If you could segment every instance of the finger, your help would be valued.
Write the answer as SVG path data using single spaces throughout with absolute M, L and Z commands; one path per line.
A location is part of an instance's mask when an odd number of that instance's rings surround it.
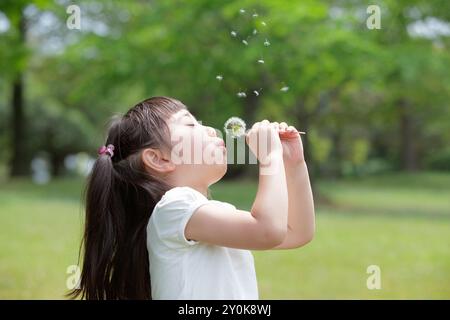
M 283 131 L 287 130 L 288 126 L 286 122 L 281 122 L 280 125 L 280 130 Z
M 288 129 L 288 131 L 297 131 L 295 127 L 291 126 L 289 126 Z
M 261 121 L 261 125 L 265 125 L 266 126 L 270 124 L 270 123 L 267 119 L 263 119 L 265 120 Z
M 217 136 L 217 134 L 216 129 L 213 128 L 209 126 L 206 126 L 206 128 L 208 135 L 213 136 Z
M 251 130 L 257 130 L 260 125 L 260 122 L 255 122 L 252 127 Z
M 277 122 L 273 122 L 269 124 L 271 125 L 270 126 L 277 130 L 279 130 L 279 123 Z
M 246 130 L 245 135 L 245 139 L 246 143 L 249 143 L 249 140 L 250 136 L 255 135 L 258 129 L 259 126 L 260 125 L 255 123 L 252 127 L 251 129 Z

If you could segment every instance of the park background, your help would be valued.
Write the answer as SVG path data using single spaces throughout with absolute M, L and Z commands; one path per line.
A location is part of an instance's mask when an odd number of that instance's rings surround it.
M 106 125 L 113 114 L 122 113 L 139 101 L 154 95 L 166 95 L 180 99 L 202 123 L 221 130 L 230 116 L 239 116 L 249 124 L 258 120 L 285 121 L 308 133 L 302 137 L 315 195 L 317 226 L 315 239 L 304 248 L 282 251 L 254 252 L 261 299 L 450 299 L 450 2 L 442 0 L 427 1 L 409 0 L 358 1 L 348 0 L 315 1 L 309 0 L 214 1 L 210 0 L 170 1 L 132 1 L 0 0 L 0 299 L 62 299 L 67 291 L 68 267 L 77 264 L 83 220 L 82 193 L 86 177 L 97 150 L 104 142 Z M 256 191 L 256 166 L 232 164 L 223 181 L 211 187 L 212 197 L 249 210 Z M 381 290 L 369 290 L 366 284 L 369 265 L 378 265 L 381 271 Z M 80 7 L 81 29 L 70 29 L 67 25 L 69 5 Z M 368 29 L 369 5 L 379 6 L 381 29 Z M 247 92 L 247 98 L 238 98 L 237 92 Z

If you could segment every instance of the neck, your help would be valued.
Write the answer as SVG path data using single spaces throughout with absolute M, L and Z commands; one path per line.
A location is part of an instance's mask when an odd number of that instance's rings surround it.
M 186 186 L 191 188 L 199 192 L 205 196 L 206 198 L 208 194 L 208 189 L 209 183 L 207 182 L 203 183 L 203 181 L 198 182 L 198 175 L 197 177 L 193 176 L 191 172 L 185 172 L 179 171 L 175 173 L 177 174 L 173 174 L 169 177 L 167 177 L 167 179 L 172 186 L 181 187 Z
M 169 183 L 174 187 L 189 187 L 199 192 L 205 196 L 206 198 L 208 195 L 208 185 L 206 184 L 202 184 L 192 183 L 185 181 L 172 181 L 172 183 Z
M 190 186 L 190 187 L 201 193 L 206 197 L 207 197 L 208 187 L 206 186 L 195 186 L 194 185 Z

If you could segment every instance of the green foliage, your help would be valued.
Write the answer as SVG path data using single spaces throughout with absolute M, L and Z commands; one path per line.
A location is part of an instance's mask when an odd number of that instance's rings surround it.
M 437 4 L 422 0 L 410 1 L 380 1 L 382 30 L 366 29 L 366 9 L 370 2 L 338 1 L 212 1 L 208 0 L 129 2 L 87 0 L 77 1 L 81 9 L 82 30 L 70 30 L 65 27 L 67 2 L 40 1 L 3 1 L 0 10 L 9 20 L 11 28 L 0 34 L 0 65 L 2 77 L 0 81 L 0 113 L 9 118 L 11 83 L 19 71 L 25 74 L 26 117 L 40 116 L 39 126 L 30 126 L 28 134 L 36 141 L 45 139 L 41 127 L 51 128 L 56 122 L 68 127 L 64 141 L 73 141 L 77 136 L 90 137 L 83 146 L 71 142 L 75 149 L 83 148 L 90 152 L 102 139 L 106 121 L 112 114 L 125 111 L 136 102 L 153 95 L 169 95 L 181 99 L 202 122 L 220 129 L 230 116 L 239 116 L 250 123 L 262 118 L 288 122 L 303 130 L 320 133 L 320 137 L 309 134 L 304 137 L 308 153 L 323 167 L 336 167 L 331 171 L 346 172 L 348 167 L 361 169 L 373 159 L 382 159 L 397 168 L 404 159 L 402 146 L 410 142 L 420 163 L 425 163 L 430 151 L 442 148 L 450 138 L 449 122 L 450 74 L 449 37 L 444 35 L 433 38 L 413 37 L 407 32 L 412 23 L 434 17 L 448 22 L 449 3 L 441 0 Z M 25 44 L 20 41 L 17 22 L 24 11 L 27 22 L 27 39 Z M 413 124 L 411 133 L 401 135 L 402 123 L 406 118 L 401 103 L 409 105 L 406 116 Z M 250 38 L 248 47 L 229 34 L 233 30 L 244 36 L 252 34 L 255 28 L 259 34 Z M 43 28 L 41 21 L 53 16 L 52 25 Z M 238 99 L 236 92 L 247 91 L 248 99 Z M 68 148 L 61 142 L 57 142 L 55 152 Z M 265 38 L 271 41 L 269 48 L 262 45 Z M 0 142 L 6 149 L 11 147 L 3 138 Z M 255 98 L 252 91 L 261 89 L 261 95 Z M 279 90 L 284 84 L 290 88 L 286 93 Z M 246 16 L 239 13 L 240 7 L 247 10 Z M 9 130 L 4 123 L 0 123 L 2 131 Z M 223 81 L 216 81 L 217 74 L 223 75 Z M 57 117 L 50 109 L 59 109 Z M 263 57 L 264 65 L 255 62 Z M 256 11 L 259 17 L 250 17 Z M 41 149 L 39 142 L 34 149 Z
M 332 147 L 332 143 L 330 139 L 322 137 L 319 135 L 314 131 L 313 131 L 309 133 L 310 137 L 310 142 L 315 146 L 313 150 L 313 161 L 317 163 L 322 164 L 326 163 L 330 154 Z
M 436 152 L 431 154 L 426 160 L 427 166 L 429 169 L 450 171 L 450 148 L 448 148 Z

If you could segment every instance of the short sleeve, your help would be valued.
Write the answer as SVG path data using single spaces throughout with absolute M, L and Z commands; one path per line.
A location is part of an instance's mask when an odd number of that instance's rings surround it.
M 186 239 L 184 232 L 187 224 L 190 218 L 197 208 L 209 201 L 203 194 L 189 187 L 175 187 L 165 193 L 159 202 L 155 206 L 151 219 L 156 233 L 159 239 L 166 245 L 171 248 L 181 248 L 196 244 L 197 241 Z

